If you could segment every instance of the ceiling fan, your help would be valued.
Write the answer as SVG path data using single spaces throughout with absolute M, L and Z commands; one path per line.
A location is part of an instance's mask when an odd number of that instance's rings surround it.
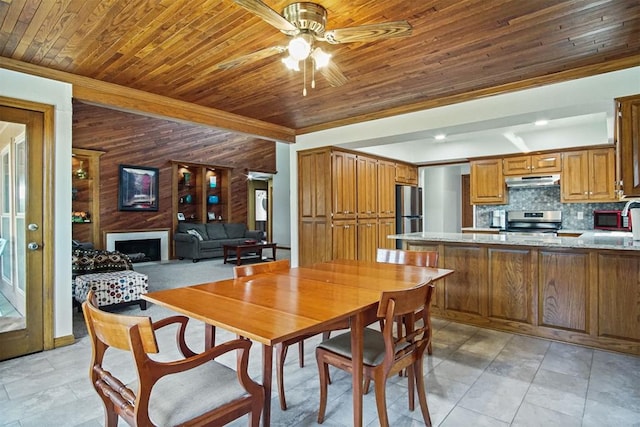
M 215 69 L 230 69 L 261 60 L 270 56 L 287 52 L 289 55 L 281 61 L 291 70 L 299 71 L 301 62 L 305 75 L 303 93 L 306 97 L 306 64 L 308 59 L 313 61 L 312 77 L 311 86 L 316 87 L 313 73 L 317 68 L 333 88 L 346 84 L 347 79 L 338 66 L 330 60 L 331 55 L 325 52 L 319 47 L 314 46 L 316 42 L 326 42 L 332 44 L 356 42 L 366 42 L 395 37 L 402 37 L 411 35 L 412 26 L 406 21 L 397 21 L 336 29 L 325 31 L 327 19 L 327 10 L 321 5 L 311 2 L 298 2 L 292 3 L 285 7 L 280 15 L 260 0 L 233 0 L 235 3 L 253 13 L 291 38 L 288 46 L 274 46 L 263 49 L 216 64 Z

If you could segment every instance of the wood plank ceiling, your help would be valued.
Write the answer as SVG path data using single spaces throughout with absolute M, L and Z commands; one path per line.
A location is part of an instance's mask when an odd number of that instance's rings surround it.
M 490 93 L 486 89 L 542 79 L 552 74 L 581 68 L 586 75 L 617 68 L 640 64 L 640 3 L 636 0 L 422 0 L 418 1 L 378 0 L 316 0 L 328 10 L 328 29 L 407 19 L 413 28 L 412 36 L 367 43 L 321 44 L 349 80 L 344 86 L 333 88 L 318 74 L 315 87 L 302 97 L 303 73 L 287 71 L 277 55 L 229 70 L 217 70 L 215 65 L 231 58 L 269 47 L 287 45 L 288 37 L 230 0 L 0 0 L 0 56 L 246 116 L 294 129 L 300 133 L 418 109 L 446 102 L 466 93 Z M 292 0 L 264 0 L 268 6 L 280 12 Z

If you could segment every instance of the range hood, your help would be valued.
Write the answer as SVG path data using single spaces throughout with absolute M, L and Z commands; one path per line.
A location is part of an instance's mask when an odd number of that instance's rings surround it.
M 560 179 L 560 174 L 554 174 L 552 175 L 528 176 L 510 177 L 506 177 L 505 180 L 507 187 L 516 188 L 538 187 L 549 186 L 555 186 L 559 185 Z

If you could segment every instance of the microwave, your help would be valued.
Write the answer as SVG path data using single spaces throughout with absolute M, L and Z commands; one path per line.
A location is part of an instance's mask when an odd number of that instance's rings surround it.
M 610 230 L 631 231 L 631 219 L 629 215 L 623 217 L 620 210 L 594 210 L 594 229 Z

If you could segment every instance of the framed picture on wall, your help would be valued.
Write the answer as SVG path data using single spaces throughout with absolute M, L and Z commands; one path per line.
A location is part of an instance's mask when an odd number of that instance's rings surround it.
M 119 165 L 119 189 L 118 206 L 120 211 L 158 211 L 158 206 L 159 172 L 158 168 L 124 165 Z

